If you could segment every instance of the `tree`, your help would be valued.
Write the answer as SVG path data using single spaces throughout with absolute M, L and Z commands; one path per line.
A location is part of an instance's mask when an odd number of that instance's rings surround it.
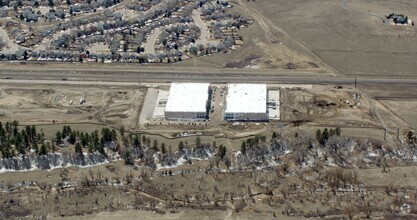
M 71 144 L 74 144 L 76 140 L 76 135 L 75 131 L 72 131 L 69 136 L 68 142 Z
M 91 143 L 88 147 L 88 151 L 89 153 L 93 153 L 95 150 L 93 145 Z
M 163 155 L 164 153 L 165 155 L 166 151 L 165 143 L 162 143 L 161 146 L 161 151 Z
M 46 155 L 48 152 L 48 150 L 45 144 L 42 144 L 39 151 L 39 155 Z
M 139 148 L 140 146 L 140 144 L 139 137 L 136 133 L 133 139 L 133 145 L 135 148 Z
M 330 136 L 334 136 L 335 134 L 335 129 L 334 131 L 331 127 L 330 132 Z
M 335 133 L 337 136 L 341 136 L 341 127 L 338 126 L 337 128 L 336 126 Z
M 4 145 L 3 148 L 0 148 L 2 155 L 3 159 L 13 156 L 13 155 L 11 151 L 11 147 L 9 143 L 6 143 L 5 147 Z
M 226 154 L 226 147 L 221 144 L 219 147 L 219 151 L 218 155 L 222 160 Z
M 134 159 L 131 151 L 130 148 L 126 148 L 123 154 L 123 159 L 125 160 L 125 164 L 128 165 L 133 165 L 134 163 Z
M 13 135 L 14 137 L 17 136 L 18 131 L 17 126 L 18 125 L 14 125 L 13 130 Z
M 407 139 L 409 143 L 413 143 L 414 142 L 413 133 L 411 130 L 408 132 L 407 133 Z
M 274 131 L 272 134 L 272 140 L 276 139 L 278 136 L 276 132 Z
M 50 7 L 54 7 L 54 3 L 53 0 L 48 0 L 48 6 Z
M 155 140 L 153 142 L 153 148 L 155 151 L 159 151 L 158 142 L 159 141 Z
M 241 145 L 241 153 L 244 155 L 246 155 L 246 141 L 243 141 Z
M 88 134 L 87 133 L 85 137 L 84 133 L 81 133 L 80 136 L 80 140 L 81 144 L 83 147 L 87 146 L 88 142 L 87 138 Z
M 201 144 L 201 140 L 200 136 L 196 136 L 195 143 L 196 147 L 199 147 Z
M 32 141 L 35 140 L 35 139 L 37 135 L 36 128 L 33 124 L 31 127 L 31 131 L 30 134 L 31 132 L 31 137 Z
M 327 128 L 325 128 L 322 134 L 322 144 L 324 144 L 328 141 L 330 134 L 329 136 L 329 132 Z
M 57 145 L 61 144 L 62 140 L 61 137 L 61 133 L 62 132 L 58 131 L 57 130 L 56 135 L 55 141 Z
M 184 145 L 183 141 L 180 141 L 178 144 L 178 151 L 181 152 L 184 150 Z
M 71 5 L 71 0 L 66 0 L 66 4 L 69 5 Z
M 4 4 L 3 0 L 0 0 L 0 8 L 4 6 Z
M 80 143 L 78 141 L 75 145 L 75 153 L 81 155 L 83 154 L 82 147 Z
M 68 127 L 64 126 L 63 127 L 61 134 L 62 139 L 65 139 L 67 135 L 67 128 Z

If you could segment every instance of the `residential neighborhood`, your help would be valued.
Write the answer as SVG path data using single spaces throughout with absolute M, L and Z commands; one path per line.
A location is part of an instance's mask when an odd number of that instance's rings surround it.
M 141 63 L 165 63 L 178 62 L 192 57 L 218 53 L 226 53 L 244 43 L 242 37 L 238 34 L 238 30 L 251 24 L 253 20 L 238 13 L 229 11 L 231 7 L 226 0 L 219 1 L 199 0 L 127 1 L 121 2 L 117 0 L 111 1 L 106 0 L 90 1 L 52 1 L 10 1 L 2 0 L 2 6 L 0 12 L 0 20 L 2 32 L 0 46 L 13 49 L 0 51 L 0 60 L 54 61 L 63 62 L 98 62 L 105 63 L 118 62 Z

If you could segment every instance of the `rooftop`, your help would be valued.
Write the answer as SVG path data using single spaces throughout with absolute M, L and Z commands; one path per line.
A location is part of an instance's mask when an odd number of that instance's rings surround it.
M 205 112 L 207 107 L 207 102 L 209 94 L 208 93 L 209 87 L 209 83 L 172 83 L 171 86 L 168 97 L 168 100 L 165 111 L 172 112 Z
M 267 113 L 267 99 L 266 101 L 267 93 L 267 88 L 266 84 L 228 84 L 228 91 L 227 95 L 226 100 L 227 107 L 226 108 L 225 113 Z

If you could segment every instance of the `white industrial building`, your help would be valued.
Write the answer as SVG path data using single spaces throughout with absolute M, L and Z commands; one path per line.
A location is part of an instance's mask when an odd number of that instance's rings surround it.
M 226 100 L 226 107 L 224 115 L 224 119 L 230 121 L 268 121 L 267 100 L 267 88 L 266 84 L 228 84 L 228 88 Z
M 209 98 L 209 83 L 172 83 L 171 86 L 168 97 L 168 101 L 166 105 L 165 112 L 165 118 L 169 120 L 204 120 L 208 118 Z

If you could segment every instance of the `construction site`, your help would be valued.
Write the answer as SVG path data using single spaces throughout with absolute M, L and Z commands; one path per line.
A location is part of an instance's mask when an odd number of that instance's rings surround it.
M 7 121 L 19 120 L 22 125 L 40 125 L 46 131 L 60 125 L 71 124 L 75 126 L 91 128 L 106 126 L 117 128 L 122 127 L 128 131 L 145 133 L 158 136 L 161 140 L 167 138 L 168 142 L 177 137 L 182 133 L 184 138 L 188 135 L 199 133 L 208 138 L 233 139 L 247 137 L 260 133 L 283 129 L 289 131 L 294 128 L 308 132 L 312 132 L 321 127 L 334 127 L 339 126 L 345 129 L 345 135 L 373 137 L 379 139 L 384 138 L 384 131 L 387 130 L 388 140 L 395 141 L 398 128 L 401 134 L 416 126 L 411 116 L 395 113 L 390 109 L 395 107 L 392 99 L 380 102 L 367 93 L 350 86 L 259 84 L 240 84 L 246 86 L 250 85 L 248 91 L 242 90 L 241 94 L 230 94 L 230 87 L 235 87 L 239 84 L 197 84 L 199 92 L 191 90 L 175 91 L 178 96 L 170 95 L 171 84 L 145 84 L 114 86 L 110 89 L 103 85 L 81 87 L 75 90 L 71 85 L 54 86 L 50 85 L 35 86 L 29 89 L 17 83 L 2 87 L 0 95 L 0 121 Z M 229 120 L 231 110 L 247 112 L 255 108 L 262 110 L 261 116 L 252 118 L 245 116 L 239 119 Z M 250 98 L 246 99 L 241 96 L 245 94 L 254 94 L 252 86 L 261 88 L 261 98 L 256 95 L 255 99 L 260 99 L 259 106 Z M 193 105 L 200 109 L 201 113 L 184 116 L 189 111 L 195 111 Z M 185 111 L 178 113 L 178 109 Z M 178 118 L 177 114 L 184 115 Z

